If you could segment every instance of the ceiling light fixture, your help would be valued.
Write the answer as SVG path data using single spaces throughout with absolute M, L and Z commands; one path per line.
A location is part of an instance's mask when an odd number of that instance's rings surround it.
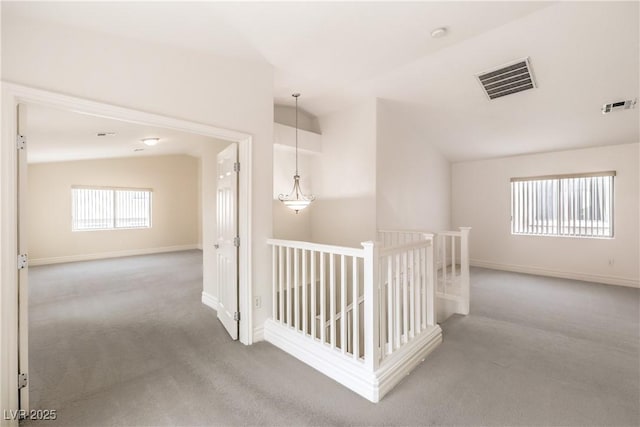
M 290 193 L 286 195 L 280 194 L 278 198 L 285 206 L 293 210 L 297 213 L 301 210 L 305 209 L 311 202 L 315 200 L 315 196 L 311 195 L 305 195 L 301 189 L 299 181 L 300 177 L 298 171 L 298 101 L 299 93 L 295 93 L 291 95 L 295 98 L 295 171 L 293 188 Z
M 145 138 L 141 140 L 145 145 L 150 146 L 154 146 L 159 142 L 159 138 L 155 137 L 153 138 Z
M 448 34 L 447 33 L 448 31 L 446 27 L 441 27 L 434 29 L 431 33 L 431 37 L 436 38 L 441 38 Z

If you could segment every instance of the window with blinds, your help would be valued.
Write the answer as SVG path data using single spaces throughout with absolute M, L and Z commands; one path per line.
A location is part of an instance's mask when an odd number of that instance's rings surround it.
M 72 231 L 101 230 L 138 228 L 151 228 L 151 217 L 152 191 L 147 189 L 100 188 L 72 187 Z
M 517 178 L 511 178 L 511 228 L 512 234 L 587 237 L 613 237 L 613 225 L 614 171 L 596 173 Z

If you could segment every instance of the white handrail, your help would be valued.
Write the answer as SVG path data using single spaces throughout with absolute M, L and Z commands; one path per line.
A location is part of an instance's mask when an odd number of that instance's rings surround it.
M 409 250 L 416 249 L 424 247 L 426 240 L 432 245 L 432 240 L 433 234 L 424 233 L 425 239 L 404 244 L 396 245 L 397 246 L 384 247 L 379 250 L 379 256 L 391 255 L 396 253 L 400 253 Z
M 276 239 L 267 239 L 267 244 L 272 245 L 299 249 L 312 250 L 317 252 L 334 253 L 332 254 L 351 256 L 364 257 L 364 250 L 360 248 L 347 247 L 323 244 L 314 243 L 303 241 L 284 240 Z
M 362 242 L 362 248 L 347 247 L 290 240 L 268 239 L 267 243 L 272 247 L 272 316 L 265 326 L 265 339 L 293 354 L 342 383 L 361 393 L 360 385 L 354 386 L 352 380 L 332 372 L 327 366 L 343 366 L 340 372 L 354 370 L 377 380 L 402 365 L 408 354 L 430 348 L 441 339 L 441 330 L 436 322 L 441 309 L 464 314 L 469 312 L 469 270 L 468 240 L 470 228 L 463 228 L 458 231 L 446 231 L 435 234 L 416 230 L 380 230 L 378 236 L 383 242 Z M 380 395 L 375 394 L 369 399 L 377 401 Z

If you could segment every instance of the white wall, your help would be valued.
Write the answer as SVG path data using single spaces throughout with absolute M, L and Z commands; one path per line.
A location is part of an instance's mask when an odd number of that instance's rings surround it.
M 538 154 L 453 164 L 452 201 L 452 226 L 471 226 L 470 255 L 473 264 L 496 268 L 562 277 L 571 277 L 586 280 L 639 287 L 640 231 L 639 225 L 640 211 L 639 203 L 640 183 L 639 167 L 640 161 L 639 144 L 631 144 Z M 510 178 L 554 174 L 594 172 L 616 170 L 615 186 L 614 225 L 615 235 L 613 239 L 597 239 L 562 237 L 516 236 L 510 234 Z M 613 265 L 609 265 L 609 260 L 613 260 Z
M 266 319 L 270 302 L 270 253 L 265 242 L 272 232 L 272 160 L 273 112 L 273 68 L 266 63 L 248 62 L 123 38 L 67 27 L 15 19 L 2 19 L 2 80 L 130 108 L 188 120 L 247 133 L 253 136 L 252 194 L 252 249 L 253 253 L 252 278 L 254 295 L 262 297 L 262 309 L 254 309 L 254 325 L 258 326 Z
M 197 248 L 198 236 L 198 163 L 196 158 L 184 155 L 163 156 L 30 164 L 28 168 L 28 247 L 32 265 L 59 262 L 66 262 L 148 252 Z M 153 190 L 152 205 L 152 228 L 71 232 L 71 189 L 73 185 L 116 187 L 149 188 Z
M 320 126 L 322 130 L 322 153 L 316 166 L 314 178 L 314 183 L 317 199 L 311 206 L 312 240 L 316 242 L 359 247 L 361 242 L 376 239 L 376 101 L 372 100 L 359 105 L 347 108 L 319 118 Z
M 450 163 L 425 135 L 429 134 L 425 128 L 429 126 L 429 122 L 419 109 L 414 106 L 387 100 L 378 100 L 377 119 L 377 184 L 376 199 L 378 229 L 410 229 L 435 231 L 448 230 L 450 226 L 450 197 L 451 183 Z

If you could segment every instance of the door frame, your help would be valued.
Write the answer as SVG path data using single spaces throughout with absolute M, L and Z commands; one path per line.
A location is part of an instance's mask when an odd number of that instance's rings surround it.
M 17 199 L 18 193 L 16 136 L 17 132 L 17 105 L 23 103 L 36 104 L 144 125 L 160 127 L 222 139 L 238 144 L 240 168 L 238 191 L 239 214 L 238 230 L 241 241 L 238 263 L 239 271 L 239 309 L 242 314 L 239 341 L 247 346 L 253 343 L 253 330 L 251 261 L 252 231 L 251 227 L 252 213 L 252 138 L 250 134 L 171 117 L 61 94 L 12 83 L 2 82 L 0 165 L 0 239 L 2 243 L 0 257 L 0 370 L 0 407 L 1 411 L 18 410 L 18 271 L 16 265 L 17 259 L 18 237 Z M 10 422 L 0 412 L 0 423 Z

